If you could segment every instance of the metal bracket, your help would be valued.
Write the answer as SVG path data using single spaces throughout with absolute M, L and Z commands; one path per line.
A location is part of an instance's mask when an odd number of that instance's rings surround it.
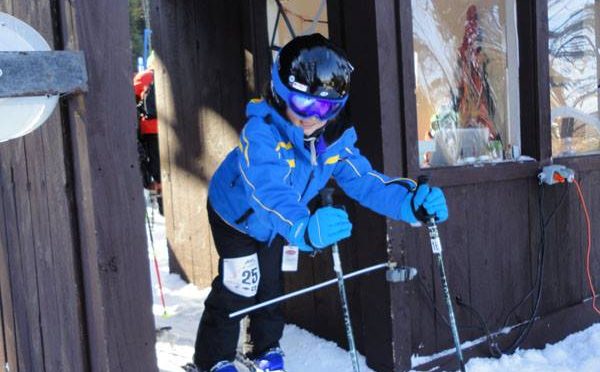
M 87 83 L 88 79 L 83 52 L 79 51 L 19 51 L 17 52 L 0 52 L 0 98 L 67 94 L 87 92 Z
M 391 268 L 386 271 L 386 280 L 391 283 L 406 282 L 412 280 L 417 274 L 417 269 L 413 267 L 405 266 L 401 266 L 399 267 L 395 267 Z

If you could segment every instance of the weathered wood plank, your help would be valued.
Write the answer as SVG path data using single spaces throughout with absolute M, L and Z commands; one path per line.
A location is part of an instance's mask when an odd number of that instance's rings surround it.
M 49 225 L 49 213 L 47 205 L 47 194 L 43 154 L 42 147 L 41 132 L 37 131 L 23 140 L 26 157 L 26 168 L 27 195 L 22 195 L 29 200 L 29 208 L 31 228 L 27 233 L 31 235 L 32 242 L 23 248 L 32 253 L 29 275 L 36 280 L 36 289 L 35 296 L 38 300 L 39 312 L 38 317 L 42 347 L 44 359 L 44 368 L 60 370 L 67 370 L 63 360 L 57 356 L 62 355 L 61 344 L 56 338 L 61 332 L 60 325 L 62 316 L 60 307 L 57 302 L 56 284 L 51 272 L 61 265 L 54 262 L 52 255 L 53 248 L 51 244 Z
M 2 162 L 0 166 L 0 179 L 2 183 L 2 197 L 4 226 L 2 231 L 6 244 L 5 265 L 7 269 L 5 278 L 9 283 L 3 283 L 3 309 L 12 310 L 12 314 L 6 314 L 5 325 L 9 333 L 7 340 L 12 343 L 7 346 L 9 357 L 9 364 L 12 368 L 26 370 L 44 370 L 43 347 L 40 332 L 39 309 L 35 268 L 35 260 L 32 256 L 33 248 L 31 242 L 31 221 L 29 211 L 30 202 L 27 197 L 27 185 L 25 173 L 26 165 L 23 142 L 18 140 L 0 145 L 0 151 Z M 0 4 L 0 10 L 5 10 L 17 17 L 31 24 L 41 23 L 47 16 L 48 4 L 38 4 L 30 9 L 26 9 L 21 2 L 10 3 L 5 1 Z M 52 30 L 48 26 L 38 29 L 47 40 L 52 34 Z
M 8 240 L 9 252 L 9 265 L 13 294 L 15 325 L 16 323 L 18 367 L 27 370 L 44 370 L 43 347 L 41 336 L 40 312 L 36 266 L 33 248 L 32 229 L 30 207 L 31 203 L 28 197 L 28 184 L 26 172 L 26 158 L 23 140 L 18 140 L 0 145 L 0 155 L 3 160 L 1 169 L 2 179 L 6 181 L 3 197 L 6 218 L 5 223 Z
M 479 333 L 472 328 L 474 318 L 472 313 L 464 307 L 458 305 L 456 299 L 460 299 L 467 304 L 471 304 L 473 300 L 472 294 L 471 265 L 471 255 L 480 255 L 480 250 L 485 248 L 472 243 L 470 239 L 475 230 L 483 230 L 482 226 L 477 226 L 477 229 L 464 228 L 461 221 L 472 221 L 476 219 L 472 216 L 474 200 L 468 205 L 465 201 L 469 199 L 469 189 L 456 187 L 450 188 L 446 187 L 444 191 L 447 198 L 451 219 L 439 225 L 440 238 L 443 246 L 443 256 L 447 278 L 457 323 L 461 325 L 459 332 L 461 342 L 478 337 Z M 441 312 L 438 316 L 437 338 L 438 348 L 442 342 L 448 342 L 452 348 L 450 328 L 442 322 L 440 316 L 444 316 L 448 320 L 448 310 L 441 289 L 438 263 L 434 260 L 432 269 L 435 274 L 435 278 L 432 284 L 435 291 L 436 304 Z M 425 249 L 432 255 L 431 243 L 427 240 Z M 432 184 L 437 185 L 437 179 L 431 179 Z M 487 212 L 482 210 L 482 214 Z
M 398 9 L 399 48 L 400 66 L 400 101 L 402 117 L 401 123 L 404 136 L 404 140 L 403 144 L 405 149 L 403 160 L 406 174 L 413 177 L 420 173 L 420 167 L 418 153 L 418 132 L 415 87 L 414 53 L 413 44 L 412 13 L 412 6 L 410 1 L 400 1 Z
M 18 331 L 14 314 L 14 309 L 15 305 L 12 297 L 12 285 L 9 264 L 9 254 L 7 249 L 8 243 L 7 235 L 5 230 L 7 225 L 3 223 L 3 232 L 2 251 L 0 257 L 0 264 L 2 269 L 1 283 L 3 316 L 2 320 L 3 324 L 3 337 L 6 343 L 6 357 L 9 367 L 13 368 L 17 368 L 18 364 L 17 337 L 17 331 Z M 4 207 L 2 209 L 2 214 L 0 217 L 1 222 L 5 221 Z M 2 187 L 2 193 L 4 196 L 4 187 Z
M 56 286 L 57 304 L 60 311 L 58 324 L 61 341 L 61 358 L 68 362 L 65 367 L 75 371 L 79 369 L 85 369 L 88 364 L 88 351 L 85 339 L 85 319 L 83 309 L 83 282 L 80 258 L 77 252 L 77 240 L 78 240 L 71 169 L 72 158 L 66 156 L 62 159 L 53 155 L 58 147 L 68 155 L 70 144 L 69 137 L 63 133 L 63 126 L 49 122 L 41 131 L 43 139 L 45 157 L 44 162 L 44 169 L 46 173 L 48 205 L 47 216 L 49 221 L 50 243 L 52 247 L 52 259 L 55 264 L 60 265 L 61 269 L 56 271 L 56 266 L 49 268 L 49 280 Z
M 333 4 L 327 8 L 333 12 L 329 27 L 334 29 L 333 35 L 347 53 L 350 60 L 356 69 L 353 75 L 352 85 L 361 89 L 352 89 L 347 110 L 350 116 L 344 119 L 353 122 L 359 137 L 358 146 L 376 170 L 400 174 L 401 168 L 401 159 L 391 160 L 392 154 L 384 154 L 381 144 L 385 134 L 383 128 L 392 122 L 398 124 L 400 115 L 398 102 L 399 86 L 382 84 L 383 80 L 388 81 L 398 77 L 398 58 L 396 47 L 397 40 L 394 2 L 339 1 L 339 9 L 333 9 Z M 391 297 L 389 286 L 381 272 L 355 281 L 348 289 L 352 295 L 350 299 L 354 308 L 352 313 L 357 344 L 366 357 L 369 366 L 378 370 L 391 370 L 393 366 L 392 344 L 400 339 L 394 340 L 390 313 Z M 347 264 L 344 270 L 352 270 L 387 261 L 386 219 L 359 205 L 345 196 L 344 202 L 353 207 L 348 209 L 354 225 L 353 235 L 344 251 Z M 397 161 L 398 167 L 389 167 L 391 161 Z
M 434 304 L 441 303 L 440 299 L 436 297 L 437 279 L 437 268 L 432 258 L 431 248 L 427 239 L 425 231 L 417 231 L 407 226 L 400 226 L 402 234 L 399 243 L 400 249 L 405 251 L 406 259 L 406 264 L 417 268 L 418 274 L 411 286 L 408 301 L 411 307 L 410 311 L 412 354 L 421 355 L 429 355 L 435 353 L 436 347 L 436 328 L 442 324 L 438 314 L 434 308 Z M 394 324 L 398 329 L 399 337 L 401 337 L 402 326 Z M 449 241 L 442 244 L 448 245 Z M 402 364 L 406 363 L 405 359 Z
M 377 49 L 378 85 L 381 110 L 381 146 L 383 153 L 382 166 L 387 175 L 406 175 L 406 170 L 402 126 L 404 113 L 401 109 L 401 85 L 388 83 L 400 80 L 400 51 L 398 47 L 400 42 L 398 11 L 400 3 L 393 1 L 374 2 L 375 19 L 377 38 Z M 394 315 L 391 321 L 391 335 L 387 335 L 383 328 L 387 323 L 380 320 L 386 318 L 382 308 L 377 322 L 371 321 L 376 330 L 372 335 L 379 335 L 380 339 L 365 345 L 375 361 L 373 366 L 383 370 L 407 370 L 410 366 L 410 358 L 412 351 L 411 311 L 409 297 L 410 290 L 414 288 L 414 283 L 389 284 L 390 298 L 390 312 Z M 386 233 L 379 243 L 391 252 L 385 254 L 382 250 L 379 257 L 383 258 L 389 254 L 401 264 L 415 264 L 411 262 L 407 263 L 406 249 L 415 249 L 415 247 L 402 246 L 403 234 L 408 232 L 399 222 L 388 220 L 386 224 Z M 391 345 L 392 350 L 379 347 L 378 344 Z M 390 354 L 393 360 L 388 362 Z
M 5 340 L 4 323 L 3 325 L 4 312 L 2 307 L 2 303 L 0 301 L 0 365 L 6 366 L 7 365 L 6 344 Z M 0 300 L 2 297 L 2 291 L 0 286 Z
M 559 208 L 558 204 L 564 194 L 566 185 L 544 186 L 543 195 L 543 203 L 544 219 L 548 219 L 551 212 L 556 209 L 554 217 L 547 226 L 545 240 L 545 266 L 543 294 L 540 310 L 540 315 L 546 314 L 581 300 L 583 294 L 581 288 L 583 269 L 583 261 L 585 238 L 585 224 L 574 186 L 567 190 L 566 199 Z M 536 253 L 540 247 L 538 242 L 533 249 Z M 532 257 L 533 265 L 535 271 L 536 257 Z M 539 214 L 539 207 L 536 202 L 536 213 Z M 538 237 L 540 237 L 539 221 L 538 223 Z M 543 192 L 538 186 L 538 193 Z
M 600 254 L 597 249 L 600 245 L 600 216 L 600 197 L 597 192 L 597 185 L 600 184 L 600 171 L 590 172 L 589 178 L 584 185 L 584 195 L 590 215 L 591 223 L 591 233 L 592 237 L 590 259 L 590 267 L 592 274 L 592 282 L 595 288 L 597 294 L 600 290 Z M 581 269 L 581 278 L 582 282 L 581 286 L 584 298 L 592 295 L 587 282 L 587 277 Z M 585 263 L 585 247 L 581 257 L 582 266 Z M 588 307 L 591 313 L 591 304 L 588 303 Z M 600 306 L 600 299 L 598 299 L 597 306 Z
M 3 343 L 2 352 L 4 365 L 8 364 L 9 368 L 14 368 L 17 366 L 16 343 L 16 338 L 12 297 L 8 256 L 7 242 L 5 230 L 5 222 L 3 202 L 0 202 L 0 226 L 2 226 L 0 237 L 0 296 L 2 315 L 0 320 L 2 324 L 0 334 Z M 0 190 L 5 188 L 1 185 Z M 0 191 L 0 196 L 4 193 Z
M 520 87 L 522 94 L 520 94 L 521 120 L 521 142 L 523 153 L 539 160 L 548 159 L 551 155 L 550 112 L 551 107 L 550 103 L 549 84 L 548 31 L 548 6 L 546 0 L 533 0 L 531 1 L 517 1 L 517 18 L 519 45 L 519 56 L 520 62 L 519 67 Z
M 491 330 L 501 328 L 505 317 L 509 312 L 531 288 L 530 252 L 527 248 L 530 240 L 529 232 L 526 227 L 530 218 L 527 192 L 529 183 L 527 180 L 480 184 L 468 188 L 459 202 L 468 211 L 467 218 L 460 220 L 468 232 L 469 257 L 466 263 L 469 267 L 468 282 L 471 299 L 470 305 L 482 316 Z M 526 305 L 519 308 L 516 313 L 517 318 L 526 314 L 528 309 Z M 480 329 L 473 335 L 480 338 L 484 333 L 484 329 Z M 474 316 L 473 325 L 481 327 Z
M 340 296 L 338 286 L 334 285 L 314 293 L 315 305 L 315 314 L 319 317 L 326 317 L 320 321 L 315 322 L 315 332 L 325 338 L 336 341 L 341 347 L 348 348 L 348 344 L 342 312 Z M 361 310 L 361 301 L 358 290 L 361 286 L 361 279 L 346 282 L 345 286 L 353 328 L 356 346 L 361 349 L 363 344 L 363 332 L 360 326 L 362 317 Z M 332 255 L 329 249 L 314 257 L 312 264 L 313 283 L 320 283 L 335 277 Z M 355 261 L 355 252 L 359 249 L 353 239 L 340 242 L 340 258 L 343 270 L 346 274 L 357 269 Z M 347 205 L 352 220 L 356 222 L 355 214 L 349 200 L 342 196 L 342 192 L 338 190 L 334 196 L 335 204 Z
M 39 51 L 17 52 L 0 52 L 0 98 L 66 94 L 87 92 L 87 76 L 84 57 L 82 52 L 64 51 Z
M 157 370 L 154 345 L 155 337 L 152 312 L 152 299 L 144 222 L 144 203 L 136 149 L 135 124 L 136 116 L 131 84 L 130 49 L 127 2 L 115 0 L 82 4 L 66 0 L 60 0 L 58 6 L 65 49 L 85 51 L 89 79 L 89 91 L 86 95 L 70 98 L 68 102 L 69 129 L 73 156 L 73 181 L 77 211 L 78 240 L 85 298 L 86 336 L 90 352 L 89 366 L 90 370 Z
M 244 3 L 243 21 L 245 22 L 244 32 L 245 40 L 245 49 L 249 51 L 252 59 L 252 64 L 251 71 L 247 72 L 248 87 L 247 88 L 247 97 L 251 98 L 260 96 L 269 84 L 270 80 L 271 53 L 269 43 L 269 31 L 267 28 L 267 4 L 266 0 L 247 0 Z M 250 67 L 251 66 L 247 66 L 247 71 Z
M 79 288 L 82 284 L 75 252 L 74 210 L 68 198 L 73 189 L 66 187 L 66 179 L 65 158 L 55 156 L 57 150 L 64 154 L 65 146 L 59 114 L 55 113 L 44 127 L 25 138 L 25 147 L 28 155 L 27 162 L 28 177 L 31 186 L 30 191 L 34 242 L 37 268 L 39 301 L 42 309 L 40 316 L 44 346 L 45 366 L 47 370 L 78 371 L 85 369 L 86 351 L 84 340 L 84 319 L 82 313 Z
M 490 182 L 496 182 L 536 177 L 539 172 L 539 163 L 535 162 L 527 162 L 523 163 L 505 163 L 492 165 L 481 167 L 468 166 L 435 168 L 409 172 L 409 177 L 415 178 L 422 174 L 428 174 L 430 178 L 435 180 L 436 185 L 441 186 L 462 186 Z
M 432 259 L 431 249 L 425 231 L 417 232 L 402 224 L 397 233 L 401 251 L 395 255 L 401 255 L 403 249 L 407 260 L 406 264 L 416 267 L 419 272 L 419 276 L 410 287 L 410 295 L 408 299 L 411 305 L 410 311 L 412 354 L 427 355 L 436 350 L 436 327 L 444 327 L 437 315 L 432 302 L 441 303 L 440 299 L 436 298 L 437 278 L 437 269 Z M 398 25 L 399 89 L 399 101 L 401 113 L 400 127 L 401 137 L 400 144 L 392 143 L 386 143 L 386 151 L 395 146 L 402 146 L 404 150 L 398 160 L 402 164 L 403 174 L 413 178 L 420 174 L 417 146 L 417 116 L 416 107 L 413 47 L 412 12 L 412 6 L 410 1 L 403 1 L 398 3 L 398 8 L 396 13 Z M 403 346 L 404 354 L 396 358 L 395 365 L 396 370 L 404 370 L 410 362 L 410 352 Z M 398 337 L 402 334 L 405 326 L 394 324 Z M 433 174 L 434 183 L 439 184 L 441 178 Z M 392 130 L 386 128 L 386 133 Z
M 152 11 L 154 46 L 158 62 L 156 67 L 157 107 L 159 122 L 163 190 L 165 201 L 165 213 L 167 221 L 167 235 L 173 254 L 171 262 L 176 263 L 185 270 L 192 281 L 201 286 L 208 286 L 217 272 L 217 255 L 212 247 L 205 209 L 209 179 L 228 152 L 237 145 L 240 131 L 245 122 L 244 109 L 247 100 L 245 87 L 242 20 L 242 3 L 233 1 L 176 3 L 169 1 L 158 1 Z M 170 270 L 175 270 L 177 265 L 171 264 Z

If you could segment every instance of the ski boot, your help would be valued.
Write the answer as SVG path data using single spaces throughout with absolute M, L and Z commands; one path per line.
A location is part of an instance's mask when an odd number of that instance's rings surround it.
M 253 367 L 255 372 L 285 372 L 284 367 L 284 359 L 283 361 L 284 354 L 281 348 L 277 347 L 268 350 L 263 354 L 257 358 L 253 359 Z
M 226 361 L 221 361 L 214 365 L 208 372 L 238 372 L 237 368 L 235 367 L 233 363 L 225 360 Z M 189 363 L 182 367 L 184 371 L 189 372 L 202 372 L 194 363 Z
M 187 363 L 186 365 L 182 366 L 182 369 L 186 372 L 200 372 L 200 371 L 196 365 L 192 363 Z
M 212 367 L 209 372 L 238 372 L 238 370 L 234 365 L 232 362 L 225 360 L 219 362 Z

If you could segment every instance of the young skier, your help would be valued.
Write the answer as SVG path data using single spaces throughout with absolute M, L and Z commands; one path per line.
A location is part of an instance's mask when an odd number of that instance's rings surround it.
M 416 222 L 415 212 L 421 208 L 441 222 L 447 219 L 448 211 L 442 190 L 423 184 L 418 187 L 413 180 L 399 178 L 393 179 L 372 169 L 369 162 L 355 146 L 356 132 L 350 125 L 334 120 L 348 99 L 350 79 L 353 68 L 343 52 L 320 34 L 297 37 L 283 47 L 273 65 L 271 90 L 264 99 L 251 101 L 246 109 L 248 120 L 241 133 L 239 147 L 231 151 L 215 173 L 210 183 L 207 209 L 216 248 L 219 254 L 219 274 L 214 280 L 199 327 L 195 346 L 194 363 L 201 371 L 220 372 L 235 372 L 234 360 L 238 341 L 240 318 L 228 319 L 231 312 L 282 295 L 282 251 L 285 244 L 306 252 L 323 249 L 351 235 L 352 225 L 345 211 L 332 207 L 317 208 L 312 215 L 308 205 L 332 176 L 344 192 L 364 206 L 391 218 L 411 223 Z M 258 371 L 284 371 L 283 353 L 278 344 L 284 327 L 284 319 L 278 304 L 250 313 L 250 335 L 254 350 L 249 356 Z

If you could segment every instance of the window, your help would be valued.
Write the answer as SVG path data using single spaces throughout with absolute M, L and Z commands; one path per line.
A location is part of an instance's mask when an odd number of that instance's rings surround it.
M 276 47 L 280 47 L 284 45 L 292 39 L 292 35 L 289 28 L 291 27 L 293 31 L 297 36 L 306 34 L 319 33 L 328 38 L 328 21 L 326 0 L 322 0 L 316 1 L 312 0 L 294 1 L 280 1 L 281 7 L 283 14 L 279 11 L 279 6 L 275 0 L 267 0 L 268 24 L 268 28 L 270 36 L 270 42 Z M 289 20 L 289 27 L 287 22 Z
M 598 80 L 597 17 L 598 7 L 595 0 L 549 0 L 548 5 L 549 53 L 552 149 L 552 155 L 557 157 L 596 153 L 600 153 L 600 122 L 598 112 Z
M 417 108 L 419 161 L 422 168 L 503 162 L 517 158 L 520 154 L 518 55 L 515 0 L 412 0 L 413 18 L 413 34 Z

